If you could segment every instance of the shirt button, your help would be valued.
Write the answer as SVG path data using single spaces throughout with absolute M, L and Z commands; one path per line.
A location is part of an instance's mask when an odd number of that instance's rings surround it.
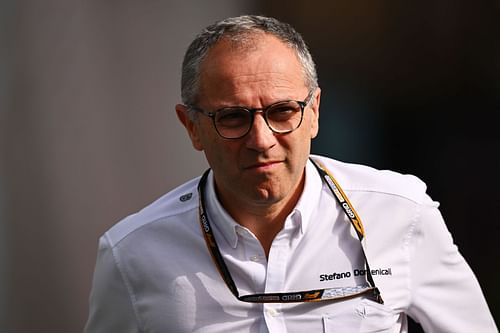
M 274 317 L 278 316 L 279 315 L 279 311 L 274 308 L 268 308 L 266 311 L 269 316 Z
M 260 260 L 260 256 L 256 255 L 254 255 L 250 257 L 250 260 L 254 262 L 259 262 Z

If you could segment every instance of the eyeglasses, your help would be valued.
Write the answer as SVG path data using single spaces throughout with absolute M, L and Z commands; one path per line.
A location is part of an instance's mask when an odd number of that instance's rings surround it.
M 218 134 L 225 139 L 238 139 L 244 137 L 252 128 L 256 112 L 262 112 L 266 123 L 269 129 L 273 132 L 279 134 L 284 134 L 289 133 L 297 129 L 301 124 L 305 107 L 308 105 L 312 98 L 314 90 L 311 90 L 304 101 L 297 101 L 293 100 L 276 102 L 264 108 L 257 108 L 251 109 L 243 107 L 225 107 L 212 112 L 208 112 L 192 105 L 186 105 L 190 109 L 199 112 L 211 118 Z

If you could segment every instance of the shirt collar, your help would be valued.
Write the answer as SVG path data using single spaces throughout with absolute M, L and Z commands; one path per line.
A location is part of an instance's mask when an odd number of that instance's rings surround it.
M 307 229 L 313 212 L 317 210 L 318 203 L 320 202 L 320 198 L 323 186 L 321 178 L 318 173 L 315 167 L 309 159 L 306 164 L 305 173 L 306 177 L 305 178 L 304 188 L 302 193 L 295 207 L 294 212 L 299 214 L 300 218 L 300 222 L 301 232 L 304 233 Z
M 237 235 L 236 230 L 241 227 L 227 212 L 223 207 L 218 199 L 217 195 L 215 191 L 215 186 L 214 182 L 213 171 L 210 171 L 210 174 L 207 180 L 207 184 L 205 192 L 205 196 L 207 204 L 206 208 L 211 221 L 210 221 L 212 225 L 216 227 L 222 234 L 231 247 L 236 248 L 238 239 Z
M 322 190 L 322 183 L 321 178 L 311 161 L 308 159 L 305 169 L 305 179 L 303 191 L 294 209 L 290 215 L 294 217 L 300 227 L 301 234 L 306 231 L 312 214 L 317 208 Z M 207 204 L 206 208 L 212 225 L 216 226 L 231 247 L 236 248 L 238 240 L 237 231 L 244 228 L 235 221 L 226 211 L 219 201 L 215 191 L 213 172 L 212 170 L 207 180 L 207 185 L 205 191 L 205 196 Z

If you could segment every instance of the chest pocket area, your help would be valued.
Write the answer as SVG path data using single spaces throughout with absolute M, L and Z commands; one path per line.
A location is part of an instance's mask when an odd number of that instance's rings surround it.
M 327 314 L 323 315 L 324 333 L 340 332 L 350 332 L 371 333 L 375 332 L 382 333 L 394 332 L 398 324 L 399 314 L 395 312 L 391 309 L 384 305 L 365 299 L 352 307 L 345 309 L 338 313 L 332 314 Z

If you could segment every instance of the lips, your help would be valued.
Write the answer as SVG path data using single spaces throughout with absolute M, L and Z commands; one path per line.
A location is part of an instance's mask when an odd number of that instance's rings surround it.
M 283 162 L 281 161 L 266 161 L 264 162 L 258 162 L 253 164 L 249 166 L 244 168 L 245 169 L 249 170 L 254 169 L 268 169 L 273 167 Z

